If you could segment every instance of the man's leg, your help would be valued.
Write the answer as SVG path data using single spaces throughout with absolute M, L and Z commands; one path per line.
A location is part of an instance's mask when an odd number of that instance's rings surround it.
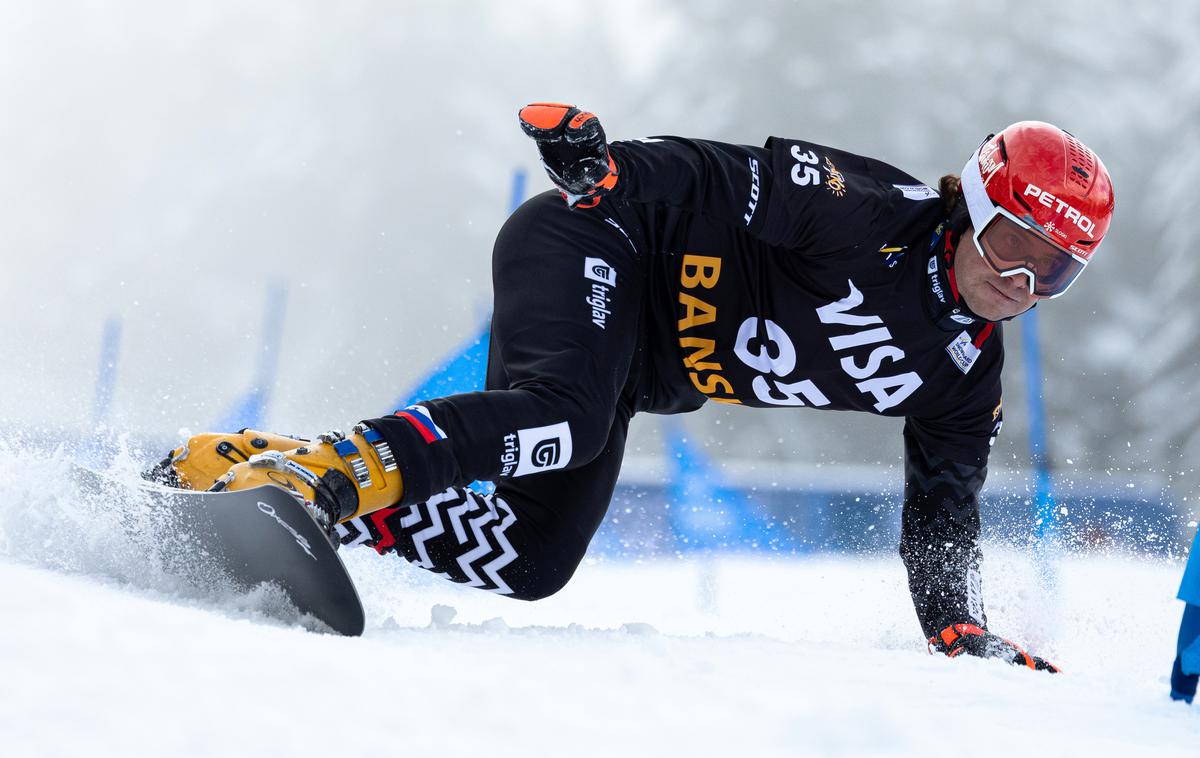
M 384 510 L 337 526 L 343 544 L 369 544 L 382 554 L 396 552 L 415 565 L 456 582 L 525 600 L 542 599 L 560 590 L 572 576 L 607 510 L 620 468 L 629 416 L 622 410 L 614 422 L 603 451 L 589 463 L 581 467 L 500 481 L 494 494 L 484 495 L 464 487 L 452 487 L 421 503 Z
M 368 542 L 382 552 L 396 551 L 419 566 L 472 585 L 531 599 L 553 593 L 570 577 L 607 509 L 620 465 L 632 401 L 631 367 L 638 340 L 646 268 L 624 232 L 599 214 L 570 211 L 553 195 L 538 197 L 519 210 L 500 233 L 492 261 L 495 295 L 488 391 L 431 400 L 369 423 L 385 436 L 401 468 L 405 494 L 398 507 L 357 519 L 341 528 L 344 543 Z M 474 479 L 498 481 L 497 494 L 487 498 L 463 487 Z
M 572 211 L 550 192 L 526 203 L 507 222 L 498 236 L 493 256 L 494 308 L 492 334 L 505 383 L 489 385 L 489 390 L 421 401 L 420 405 L 368 422 L 383 435 L 401 471 L 404 494 L 399 504 L 419 503 L 451 486 L 584 466 L 604 449 L 638 341 L 646 265 L 622 230 L 594 212 Z

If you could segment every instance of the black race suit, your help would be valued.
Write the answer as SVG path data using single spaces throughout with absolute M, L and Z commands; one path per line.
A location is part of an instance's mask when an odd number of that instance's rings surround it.
M 487 391 L 434 399 L 370 422 L 388 440 L 401 466 L 405 493 L 401 504 L 340 526 L 343 543 L 365 543 L 456 581 L 525 599 L 545 598 L 568 582 L 604 516 L 619 472 L 629 419 L 637 412 L 674 413 L 696 410 L 707 400 L 763 407 L 807 407 L 903 416 L 906 483 L 901 547 L 916 610 L 927 637 L 953 622 L 986 623 L 980 591 L 977 496 L 985 477 L 989 447 L 1000 424 L 1002 346 L 999 327 L 973 318 L 956 304 L 949 246 L 943 239 L 943 205 L 935 192 L 901 171 L 878 161 L 810 143 L 772 138 L 762 149 L 671 137 L 612 145 L 621 176 L 616 191 L 593 209 L 569 210 L 555 192 L 532 198 L 513 215 L 497 237 L 493 258 L 494 306 Z M 495 496 L 483 496 L 463 487 L 475 479 L 496 481 Z

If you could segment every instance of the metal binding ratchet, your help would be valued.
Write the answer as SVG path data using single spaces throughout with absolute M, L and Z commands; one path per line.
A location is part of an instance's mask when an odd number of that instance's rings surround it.
M 361 435 L 374 449 L 385 472 L 395 471 L 398 467 L 390 447 L 379 432 L 364 423 L 359 423 L 353 428 L 353 432 Z
M 333 443 L 334 449 L 349 466 L 360 490 L 373 485 L 366 462 L 355 444 L 351 440 L 343 439 Z
M 344 433 L 339 430 L 330 430 L 317 435 L 318 441 L 329 444 L 334 444 L 343 440 L 346 438 Z

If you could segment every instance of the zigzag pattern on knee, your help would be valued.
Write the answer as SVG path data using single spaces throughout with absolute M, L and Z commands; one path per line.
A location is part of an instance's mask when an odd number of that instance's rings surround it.
M 506 595 L 513 591 L 498 573 L 519 557 L 507 536 L 507 531 L 516 521 L 515 513 L 503 499 L 462 488 L 450 488 L 421 503 L 403 507 L 385 509 L 338 526 L 338 535 L 343 545 L 369 544 L 382 554 L 397 551 L 414 564 L 456 582 Z

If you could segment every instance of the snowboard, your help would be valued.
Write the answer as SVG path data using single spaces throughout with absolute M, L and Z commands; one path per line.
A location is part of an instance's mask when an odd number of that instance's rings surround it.
M 173 489 L 149 482 L 130 484 L 77 465 L 72 474 L 81 488 L 119 507 L 123 505 L 154 522 L 154 531 L 169 542 L 164 552 L 171 554 L 168 569 L 187 576 L 193 586 L 201 576 L 214 587 L 251 590 L 265 583 L 281 588 L 296 609 L 317 619 L 339 634 L 357 637 L 364 630 L 364 611 L 354 584 L 334 546 L 300 502 L 281 488 L 268 485 L 248 490 L 215 493 Z M 130 528 L 145 527 L 131 522 Z

